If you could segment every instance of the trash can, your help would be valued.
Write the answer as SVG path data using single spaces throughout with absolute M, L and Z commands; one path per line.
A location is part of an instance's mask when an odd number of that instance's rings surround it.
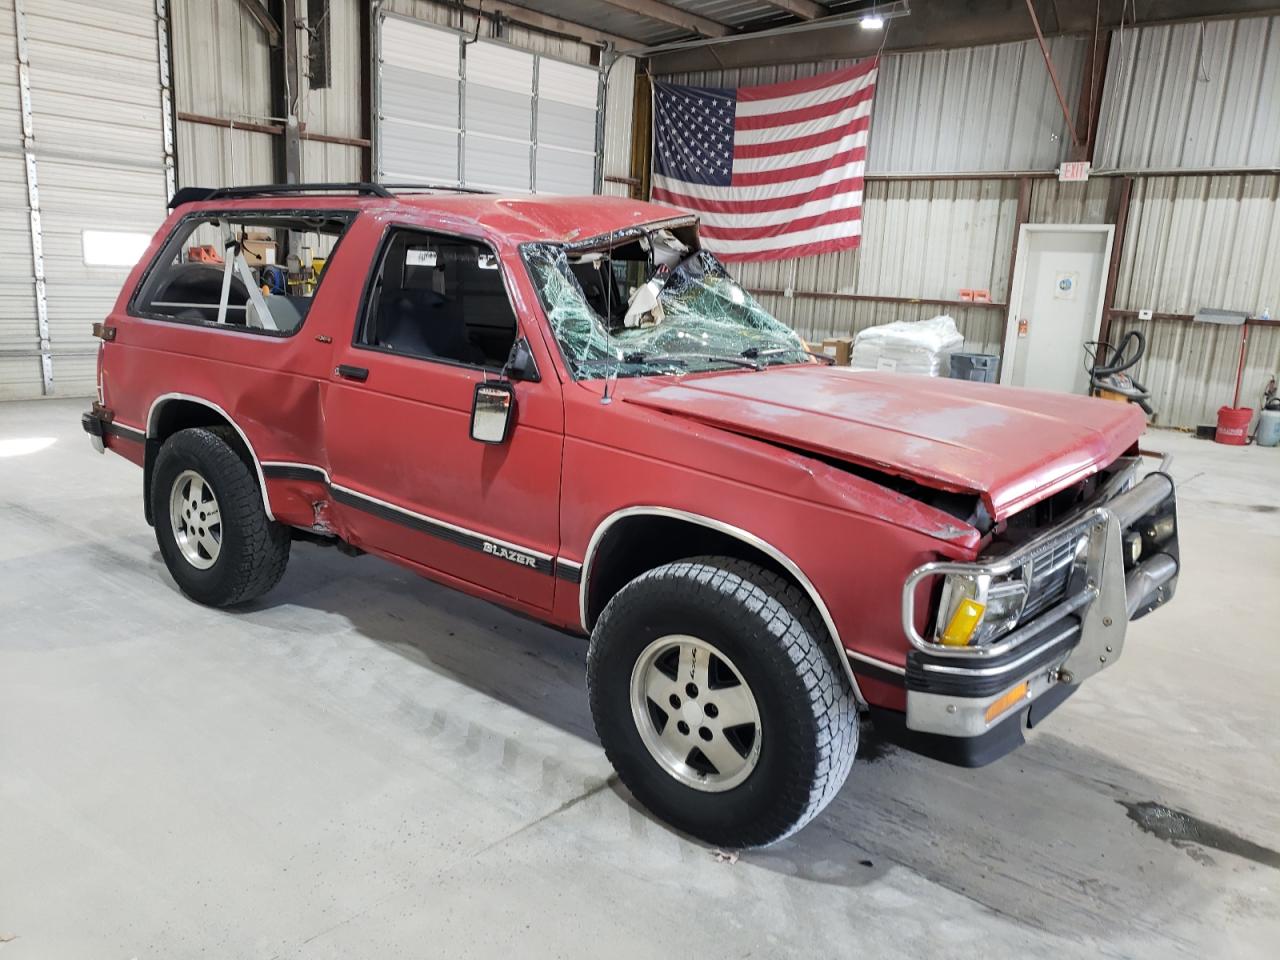
M 950 378 L 957 379 L 995 383 L 998 360 L 996 355 L 976 353 L 960 353 L 950 354 Z

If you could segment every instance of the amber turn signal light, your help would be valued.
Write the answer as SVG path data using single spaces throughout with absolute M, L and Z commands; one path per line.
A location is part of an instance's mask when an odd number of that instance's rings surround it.
M 985 712 L 985 719 L 987 723 L 1000 716 L 1019 703 L 1026 697 L 1029 691 L 1028 682 L 1024 681 L 1012 688 L 999 698 L 990 704 Z

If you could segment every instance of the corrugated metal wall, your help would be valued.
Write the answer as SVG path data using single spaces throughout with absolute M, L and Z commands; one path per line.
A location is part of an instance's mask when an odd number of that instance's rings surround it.
M 242 123 L 270 123 L 272 114 L 270 75 L 271 50 L 260 28 L 234 3 L 199 0 L 171 0 L 175 110 Z M 275 178 L 273 135 L 179 120 L 177 126 L 178 173 L 180 185 L 229 185 L 272 182 Z
M 1279 168 L 1280 160 L 1280 16 L 1144 27 L 1114 34 L 1105 83 L 1107 94 L 1100 116 L 1097 166 L 1106 169 L 1139 170 Z
M 998 353 L 1006 310 L 996 307 L 903 303 L 908 298 L 955 300 L 961 288 L 987 288 L 998 305 L 1007 299 L 1019 190 L 1018 179 L 959 179 L 948 174 L 1051 171 L 1067 156 L 1068 133 L 1042 59 L 1034 42 L 884 56 L 873 115 L 864 210 L 863 246 L 856 251 L 783 262 L 738 264 L 736 271 L 770 309 L 810 339 L 855 332 L 873 324 L 950 313 L 966 337 L 966 348 Z M 1128 170 L 1280 166 L 1280 18 L 1254 18 L 1113 32 L 1100 123 L 1099 163 Z M 1189 315 L 1202 305 L 1280 314 L 1280 176 L 1136 177 L 1114 309 Z M 1235 377 L 1239 331 L 1166 320 L 1137 324 L 1120 316 L 1112 327 L 1118 334 L 1134 324 L 1151 335 L 1147 358 L 1137 371 L 1153 389 L 1159 423 L 1187 427 L 1211 421 L 1218 405 L 1229 401 Z M 1114 179 L 1096 176 L 1085 183 L 1063 183 L 1042 176 L 1030 180 L 1027 220 L 1033 223 L 1106 223 Z M 674 75 L 663 80 L 711 86 L 752 85 L 808 76 L 850 63 L 841 61 Z M 1280 363 L 1280 330 L 1254 328 L 1245 381 L 1250 400 Z M 1088 39 L 1058 36 L 1049 43 L 1070 106 L 1078 103 Z
M 272 49 L 264 32 L 233 2 L 202 0 L 172 0 L 176 111 L 243 124 L 283 124 L 271 94 Z M 328 19 L 330 86 L 313 90 L 307 78 L 305 36 L 300 39 L 301 68 L 296 113 L 308 132 L 360 139 L 364 126 L 361 101 L 362 75 L 365 68 L 360 49 L 359 0 L 329 0 L 324 16 Z M 227 185 L 274 182 L 278 134 L 178 119 L 178 163 L 182 185 Z M 315 181 L 350 181 L 360 179 L 363 163 L 361 147 L 304 139 L 301 148 L 301 179 Z
M 325 8 L 329 35 L 329 86 L 319 89 L 311 89 L 305 67 L 301 71 L 301 91 L 297 113 L 307 129 L 337 137 L 360 138 L 364 135 L 364 120 L 361 99 L 362 79 L 367 66 L 361 56 L 359 6 L 362 0 L 328 0 Z M 363 151 L 358 146 L 303 140 L 300 165 L 302 180 L 320 182 L 356 181 L 362 179 Z M 301 43 L 302 55 L 306 55 L 306 43 Z
M 1217 307 L 1259 315 L 1266 309 L 1280 314 L 1280 178 L 1274 175 L 1141 178 L 1136 181 L 1115 303 L 1122 310 L 1152 309 L 1155 314 L 1190 314 L 1203 307 Z M 1129 322 L 1148 337 L 1148 358 L 1138 367 L 1138 377 L 1152 390 L 1161 421 L 1184 426 L 1213 422 L 1218 407 L 1231 402 L 1239 359 L 1240 328 L 1171 320 Z M 1268 377 L 1280 369 L 1280 327 L 1256 327 L 1251 330 L 1241 403 L 1254 406 Z
M 636 58 L 623 56 L 619 58 L 606 69 L 606 80 L 604 146 L 602 169 L 604 179 L 601 192 L 609 195 L 630 196 L 629 184 L 609 181 L 609 177 L 628 178 L 631 173 L 632 132 L 635 90 Z

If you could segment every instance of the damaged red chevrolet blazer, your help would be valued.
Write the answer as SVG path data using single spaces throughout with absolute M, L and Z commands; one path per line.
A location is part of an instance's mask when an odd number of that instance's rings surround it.
M 436 189 L 402 192 L 358 184 L 184 191 L 99 331 L 99 396 L 83 425 L 95 443 L 142 466 L 145 512 L 171 576 L 193 601 L 220 607 L 252 600 L 280 581 L 295 539 L 375 554 L 466 592 L 588 637 L 587 685 L 598 736 L 623 782 L 656 816 L 709 843 L 737 847 L 767 844 L 797 831 L 833 799 L 854 763 L 861 711 L 890 739 L 946 761 L 976 766 L 1005 754 L 1081 684 L 1120 656 L 1128 623 L 1171 598 L 1179 569 L 1173 482 L 1157 469 L 1139 478 L 1142 413 L 1119 403 L 984 384 L 834 368 L 815 356 L 699 246 L 696 220 L 669 208 L 616 198 L 507 198 Z

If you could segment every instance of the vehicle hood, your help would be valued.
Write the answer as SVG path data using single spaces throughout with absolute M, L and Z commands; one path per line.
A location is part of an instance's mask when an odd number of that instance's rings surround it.
M 1131 448 L 1145 429 L 1145 418 L 1137 407 L 1110 401 L 989 384 L 815 365 L 686 376 L 677 380 L 652 378 L 629 380 L 619 394 L 625 401 L 748 436 L 907 478 L 934 489 L 978 494 L 994 518 L 1001 519 L 1103 468 Z

